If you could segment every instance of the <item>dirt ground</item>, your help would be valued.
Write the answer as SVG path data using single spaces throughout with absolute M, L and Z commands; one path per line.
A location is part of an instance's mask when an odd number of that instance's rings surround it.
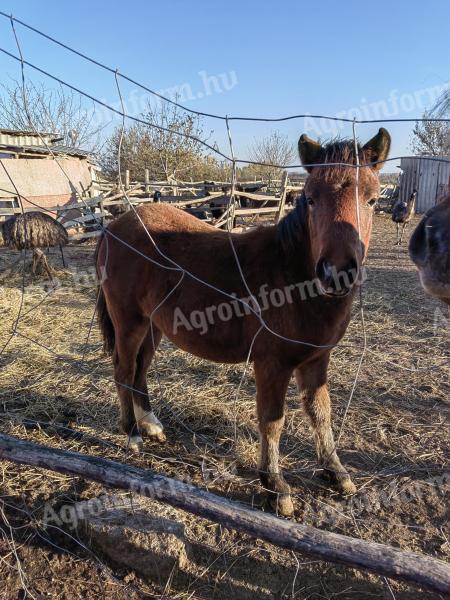
M 371 540 L 449 560 L 450 554 L 447 507 L 449 478 L 449 316 L 446 307 L 425 296 L 407 254 L 407 244 L 396 248 L 394 227 L 387 215 L 376 215 L 364 299 L 368 348 L 340 441 L 341 456 L 359 490 L 353 499 L 341 499 L 319 478 L 310 431 L 303 417 L 294 381 L 289 388 L 287 421 L 282 443 L 282 467 L 295 494 L 296 521 L 367 540 Z M 0 431 L 27 440 L 122 461 L 189 481 L 224 496 L 261 508 L 263 500 L 256 472 L 257 446 L 253 377 L 249 372 L 236 399 L 243 366 L 210 364 L 179 351 L 166 341 L 161 344 L 157 362 L 160 386 L 155 368 L 148 374 L 155 410 L 167 429 L 167 444 L 147 444 L 143 455 L 133 456 L 125 450 L 125 440 L 118 432 L 118 410 L 110 359 L 103 356 L 96 324 L 91 328 L 95 296 L 92 263 L 94 245 L 90 244 L 65 248 L 69 269 L 60 275 L 60 287 L 47 293 L 43 280 L 26 275 L 24 303 L 17 333 L 0 355 Z M 443 596 L 390 580 L 288 552 L 191 516 L 185 517 L 187 537 L 196 546 L 195 558 L 183 573 L 174 572 L 166 581 L 146 581 L 82 545 L 75 530 L 53 525 L 45 527 L 45 511 L 49 504 L 56 510 L 63 505 L 101 495 L 108 490 L 84 480 L 0 461 L 0 598 L 7 600 L 29 598 L 88 599 L 157 598 L 221 600 L 233 598 L 245 600 L 280 599 L 437 599 Z M 335 432 L 340 428 L 361 352 L 363 339 L 359 306 L 355 301 L 354 318 L 343 341 L 351 344 L 334 350 L 329 374 Z M 20 305 L 22 278 L 20 268 L 9 269 L 19 255 L 3 249 L 0 254 L 1 295 L 0 350 L 8 339 Z M 51 251 L 51 262 L 61 269 L 58 251 Z

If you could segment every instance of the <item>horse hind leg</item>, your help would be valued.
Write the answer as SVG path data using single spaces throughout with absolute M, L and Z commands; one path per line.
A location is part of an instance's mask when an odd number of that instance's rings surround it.
M 114 375 L 120 403 L 120 428 L 128 437 L 128 446 L 132 452 L 139 452 L 142 448 L 143 442 L 138 427 L 135 416 L 133 402 L 133 390 L 139 350 L 148 328 L 148 324 L 142 316 L 133 318 L 129 316 L 113 320 L 115 333 L 115 343 L 113 355 Z
M 153 412 L 151 408 L 146 376 L 149 367 L 162 336 L 161 331 L 153 325 L 153 337 L 151 327 L 149 328 L 140 348 L 136 361 L 136 369 L 133 388 L 133 401 L 134 413 L 140 434 L 152 439 L 162 442 L 166 440 L 162 425 Z

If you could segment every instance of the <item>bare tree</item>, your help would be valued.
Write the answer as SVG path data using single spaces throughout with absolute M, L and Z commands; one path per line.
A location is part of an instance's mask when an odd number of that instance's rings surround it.
M 250 149 L 250 159 L 256 162 L 267 164 L 267 166 L 251 165 L 247 170 L 247 172 L 268 181 L 269 185 L 275 179 L 280 177 L 282 169 L 272 165 L 288 165 L 295 160 L 296 153 L 293 144 L 289 141 L 288 137 L 275 130 L 268 136 L 254 142 Z
M 129 169 L 132 179 L 142 179 L 145 168 L 149 169 L 151 179 L 174 180 L 198 176 L 205 177 L 208 172 L 221 172 L 220 164 L 212 157 L 206 154 L 202 141 L 206 141 L 200 117 L 189 113 L 172 104 L 162 103 L 155 106 L 149 105 L 147 110 L 140 117 L 150 124 L 140 123 L 125 129 L 123 135 L 120 127 L 116 129 L 106 144 L 102 156 L 102 163 L 106 172 L 113 176 L 117 176 L 118 166 L 118 153 L 120 141 L 122 138 L 121 157 L 122 170 Z
M 411 147 L 415 155 L 422 155 L 441 156 L 450 154 L 450 124 L 446 122 L 425 121 L 415 123 L 413 131 L 413 136 L 411 142 Z M 423 119 L 432 118 L 432 113 L 426 111 L 423 115 Z
M 82 97 L 71 90 L 67 91 L 61 86 L 55 89 L 48 89 L 42 84 L 38 86 L 31 83 L 26 85 L 24 100 L 22 83 L 14 82 L 10 86 L 2 85 L 0 89 L 0 127 L 23 130 L 34 130 L 50 132 L 60 135 L 63 139 L 62 143 L 69 146 L 76 146 L 94 152 L 99 149 L 101 142 L 101 132 L 107 123 L 97 124 L 96 119 L 95 107 L 87 108 L 83 103 Z

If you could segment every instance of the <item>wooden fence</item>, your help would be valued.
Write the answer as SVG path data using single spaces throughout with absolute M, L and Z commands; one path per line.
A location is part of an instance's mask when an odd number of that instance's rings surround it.
M 70 239 L 74 241 L 98 236 L 102 229 L 116 214 L 130 209 L 130 203 L 134 206 L 154 202 L 153 195 L 156 190 L 162 193 L 161 201 L 185 210 L 195 209 L 207 217 L 206 221 L 218 228 L 230 227 L 236 231 L 241 231 L 261 220 L 278 222 L 291 207 L 286 205 L 287 194 L 292 191 L 300 194 L 303 188 L 303 181 L 291 186 L 286 171 L 281 179 L 272 181 L 270 189 L 264 181 L 244 181 L 238 182 L 240 190 L 235 190 L 235 195 L 250 202 L 251 206 L 233 207 L 230 202 L 231 181 L 150 181 L 146 170 L 143 181 L 130 181 L 129 172 L 125 171 L 124 186 L 125 191 L 119 191 L 118 184 L 107 182 L 95 182 L 85 196 L 65 205 L 58 205 L 44 208 L 49 212 L 54 214 L 64 225 L 69 232 Z M 11 205 L 0 208 L 0 219 L 21 213 L 21 209 L 13 199 L 2 201 Z M 380 200 L 388 203 L 392 193 L 392 186 L 383 186 Z M 223 214 L 218 218 L 213 218 L 210 203 L 223 210 Z M 27 212 L 37 209 L 32 206 L 23 209 Z
M 287 173 L 282 179 L 271 183 L 276 185 L 269 190 L 263 181 L 249 181 L 239 182 L 241 187 L 259 188 L 258 192 L 242 190 L 236 191 L 236 195 L 251 202 L 252 207 L 236 208 L 233 212 L 230 201 L 231 183 L 226 181 L 193 182 L 169 181 L 150 181 L 146 171 L 144 181 L 136 182 L 131 181 L 127 170 L 123 186 L 126 192 L 119 191 L 117 184 L 106 182 L 95 182 L 88 195 L 68 204 L 45 207 L 46 211 L 54 214 L 70 232 L 70 240 L 78 240 L 98 236 L 101 232 L 101 227 L 107 224 L 118 211 L 130 210 L 130 203 L 135 206 L 154 201 L 153 195 L 156 190 L 162 193 L 161 201 L 186 210 L 195 209 L 206 212 L 207 221 L 218 228 L 236 224 L 238 229 L 251 225 L 258 217 L 271 218 L 277 221 L 284 215 L 286 195 L 290 191 L 301 191 L 303 185 L 289 185 Z M 22 210 L 12 198 L 7 206 L 0 208 L 0 218 L 6 218 L 12 215 L 21 213 Z M 223 213 L 219 218 L 213 219 L 211 212 L 210 202 L 216 202 L 216 207 L 223 208 Z M 24 208 L 25 212 L 36 210 L 35 206 Z

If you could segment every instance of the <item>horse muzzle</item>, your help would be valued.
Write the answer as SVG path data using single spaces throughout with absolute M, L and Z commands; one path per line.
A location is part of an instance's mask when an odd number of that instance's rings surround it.
M 328 259 L 323 257 L 317 262 L 316 269 L 316 274 L 324 295 L 335 297 L 344 297 L 348 295 L 358 280 L 360 270 L 357 260 L 354 258 L 349 259 L 340 266 L 338 266 Z

